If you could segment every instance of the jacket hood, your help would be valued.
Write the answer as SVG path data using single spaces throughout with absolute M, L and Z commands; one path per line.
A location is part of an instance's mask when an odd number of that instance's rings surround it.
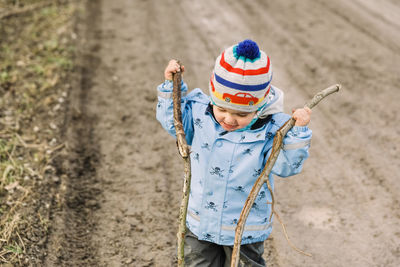
M 284 102 L 284 92 L 279 89 L 279 88 L 272 86 L 271 87 L 271 91 L 268 96 L 268 100 L 266 104 L 260 111 L 258 115 L 259 118 L 265 118 L 269 115 L 281 112 L 283 112 Z

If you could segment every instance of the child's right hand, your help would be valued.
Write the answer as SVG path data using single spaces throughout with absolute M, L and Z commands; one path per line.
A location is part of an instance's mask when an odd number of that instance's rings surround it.
M 166 80 L 172 80 L 173 78 L 173 74 L 178 72 L 179 71 L 184 72 L 184 68 L 183 64 L 180 68 L 180 66 L 176 60 L 172 59 L 173 60 L 170 60 L 164 72 L 164 76 Z
M 295 110 L 292 110 L 292 117 L 296 120 L 295 125 L 296 126 L 305 126 L 309 124 L 312 112 L 310 108 L 306 107 L 298 109 Z

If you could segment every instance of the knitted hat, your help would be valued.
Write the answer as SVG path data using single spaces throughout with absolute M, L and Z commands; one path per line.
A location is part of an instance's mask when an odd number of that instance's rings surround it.
M 256 111 L 263 107 L 267 101 L 267 96 L 270 90 L 270 84 L 272 77 L 272 72 L 269 58 L 264 52 L 259 50 L 258 46 L 253 40 L 244 40 L 238 44 L 228 48 L 216 59 L 214 70 L 210 80 L 210 94 L 213 104 L 218 106 L 245 112 L 251 112 Z

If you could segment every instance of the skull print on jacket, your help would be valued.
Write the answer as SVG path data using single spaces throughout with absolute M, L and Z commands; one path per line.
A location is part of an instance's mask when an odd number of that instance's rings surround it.
M 216 121 L 209 108 L 210 98 L 199 89 L 195 89 L 186 96 L 187 88 L 186 84 L 182 82 L 182 119 L 187 141 L 192 150 L 191 157 L 191 169 L 192 173 L 191 186 L 191 193 L 189 201 L 187 220 L 187 227 L 201 240 L 206 240 L 222 245 L 233 245 L 237 220 L 252 187 L 262 170 L 271 151 L 272 143 L 276 132 L 291 116 L 280 112 L 272 115 L 270 120 L 259 128 L 252 130 L 226 132 Z M 283 177 L 294 175 L 300 172 L 307 156 L 311 137 L 311 131 L 307 126 L 301 127 L 294 126 L 284 138 L 283 147 L 269 177 L 270 184 L 274 187 L 273 174 Z M 267 239 L 272 229 L 272 224 L 269 220 L 271 212 L 270 206 L 271 196 L 265 184 L 256 199 L 246 223 L 243 235 L 242 244 L 254 243 Z M 159 94 L 157 108 L 157 118 L 166 131 L 174 136 L 172 93 L 173 85 L 171 81 L 166 81 L 158 87 Z M 278 89 L 272 86 L 271 91 L 273 95 Z

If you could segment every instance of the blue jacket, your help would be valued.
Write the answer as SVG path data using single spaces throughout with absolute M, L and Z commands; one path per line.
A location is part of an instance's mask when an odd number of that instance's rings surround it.
M 223 245 L 233 245 L 236 225 L 242 209 L 250 191 L 263 168 L 270 154 L 273 140 L 276 131 L 291 117 L 283 112 L 272 114 L 265 125 L 257 129 L 240 132 L 226 132 L 215 120 L 209 107 L 210 98 L 199 89 L 195 89 L 188 94 L 186 84 L 182 82 L 182 118 L 187 141 L 191 148 L 191 165 L 192 177 L 187 219 L 187 227 L 200 239 Z M 299 173 L 307 156 L 311 137 L 311 131 L 307 126 L 299 127 L 295 126 L 288 132 L 283 142 L 283 147 L 273 168 L 272 173 L 281 177 L 285 177 Z M 271 212 L 271 196 L 265 184 L 260 191 L 247 219 L 242 239 L 242 245 L 266 240 L 272 229 L 272 223 L 269 219 Z M 162 125 L 171 135 L 176 136 L 173 121 L 172 82 L 166 81 L 158 87 L 157 118 Z M 269 179 L 273 189 L 274 184 L 272 174 L 270 174 Z

